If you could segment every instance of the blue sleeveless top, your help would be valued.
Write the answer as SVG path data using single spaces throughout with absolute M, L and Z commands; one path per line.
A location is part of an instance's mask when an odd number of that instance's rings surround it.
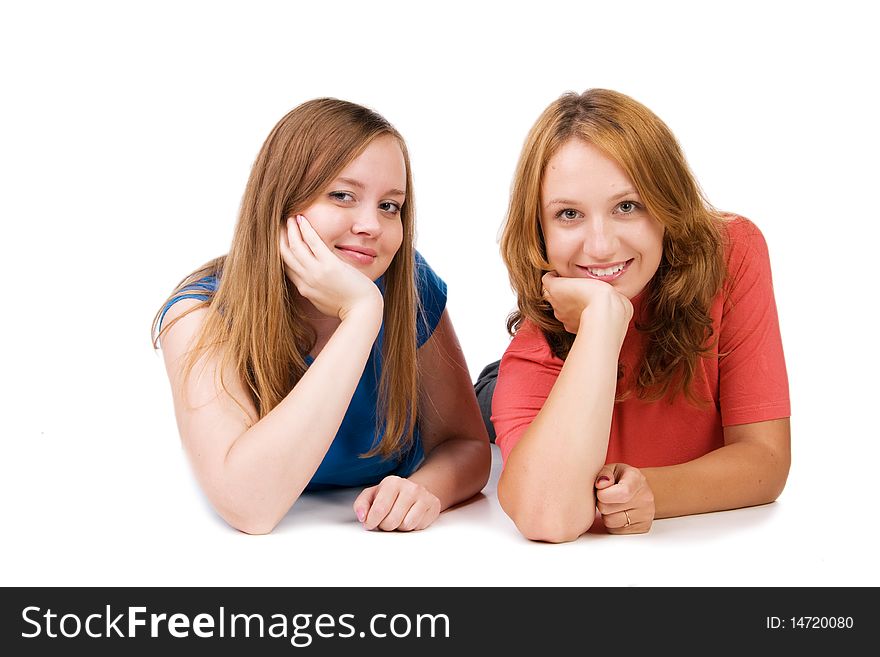
M 384 322 L 339 429 L 322 462 L 305 490 L 318 490 L 337 487 L 365 486 L 374 485 L 389 475 L 408 476 L 418 467 L 424 457 L 418 422 L 414 430 L 412 446 L 408 451 L 386 460 L 380 456 L 359 458 L 381 441 L 384 432 L 381 424 L 377 433 L 376 425 L 379 385 L 382 369 L 382 347 L 384 332 Z M 431 268 L 420 254 L 415 252 L 415 267 L 417 291 L 422 306 L 417 318 L 417 347 L 421 347 L 431 337 L 445 308 L 447 297 L 447 286 Z M 163 308 L 159 326 L 171 305 L 183 299 L 191 298 L 207 300 L 218 284 L 218 279 L 212 276 L 201 279 L 183 288 Z M 375 282 L 384 295 L 384 282 L 381 278 Z M 314 360 L 306 354 L 306 362 L 309 366 Z

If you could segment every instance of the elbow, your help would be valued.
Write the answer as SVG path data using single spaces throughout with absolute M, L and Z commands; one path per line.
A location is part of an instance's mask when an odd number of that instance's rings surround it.
M 297 500 L 301 491 L 277 490 L 268 485 L 263 487 L 258 485 L 255 477 L 246 477 L 237 472 L 221 472 L 200 480 L 201 487 L 213 509 L 230 527 L 247 535 L 261 535 L 270 534 L 282 520 Z
M 221 512 L 220 515 L 231 527 L 245 534 L 252 535 L 263 535 L 270 534 L 277 525 L 280 519 L 272 519 L 264 517 L 225 513 Z
M 773 466 L 764 484 L 764 488 L 765 498 L 764 503 L 770 503 L 776 501 L 782 493 L 787 482 L 791 463 L 790 452 L 787 451 L 782 454 L 771 454 Z
M 492 461 L 492 453 L 488 442 L 481 443 L 481 449 L 479 455 L 479 474 L 477 478 L 477 483 L 478 485 L 477 492 L 482 491 L 488 483 L 491 475 Z
M 286 496 L 288 491 L 279 492 L 262 490 L 255 490 L 252 484 L 227 479 L 206 482 L 203 489 L 215 512 L 232 528 L 248 535 L 264 535 L 272 533 L 299 497 L 299 493 L 291 498 Z
M 778 468 L 774 476 L 768 480 L 766 494 L 766 503 L 770 503 L 776 501 L 782 493 L 787 482 L 790 466 L 790 462 L 787 461 Z
M 787 477 L 783 477 L 780 479 L 772 483 L 768 492 L 768 497 L 767 501 L 768 503 L 776 501 L 782 493 L 784 489 L 786 483 Z
M 523 536 L 531 541 L 552 543 L 556 544 L 574 541 L 589 529 L 589 525 L 585 528 L 581 526 L 576 527 L 569 523 L 539 519 L 535 521 L 526 521 L 520 522 L 514 521 L 518 529 Z
M 466 440 L 459 443 L 461 458 L 461 465 L 458 483 L 458 489 L 461 493 L 461 499 L 467 499 L 481 492 L 487 485 L 491 475 L 492 457 L 490 446 L 487 440 Z
M 229 522 L 230 526 L 245 534 L 252 535 L 266 535 L 271 533 L 277 524 L 256 522 Z
M 286 513 L 267 513 L 265 508 L 256 509 L 244 508 L 240 505 L 227 505 L 214 505 L 217 512 L 230 527 L 248 535 L 263 535 L 270 534 L 280 522 Z
M 566 513 L 557 509 L 551 509 L 541 504 L 530 504 L 510 494 L 506 486 L 503 486 L 503 481 L 499 481 L 498 496 L 502 508 L 514 523 L 521 534 L 530 541 L 553 543 L 564 543 L 574 541 L 589 530 L 595 517 L 595 512 L 581 518 L 578 512 Z

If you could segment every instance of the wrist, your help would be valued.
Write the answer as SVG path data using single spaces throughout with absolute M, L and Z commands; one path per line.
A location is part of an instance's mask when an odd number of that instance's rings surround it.
M 340 312 L 340 320 L 344 322 L 348 320 L 353 320 L 366 325 L 375 324 L 377 332 L 382 323 L 384 308 L 384 299 L 377 289 L 376 297 L 369 299 L 360 300 L 348 308 L 343 308 Z
M 601 307 L 592 305 L 581 311 L 578 334 L 585 333 L 595 337 L 604 336 L 622 344 L 628 330 L 629 320 L 624 313 L 615 311 L 607 307 Z

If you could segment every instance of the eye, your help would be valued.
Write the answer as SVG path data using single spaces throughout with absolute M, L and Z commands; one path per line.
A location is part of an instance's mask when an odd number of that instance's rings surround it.
M 352 202 L 354 199 L 353 195 L 347 192 L 337 191 L 329 192 L 329 196 L 335 200 L 344 203 Z
M 565 208 L 556 213 L 555 218 L 562 223 L 569 223 L 573 222 L 579 218 L 580 214 L 578 211 L 570 208 Z
M 401 206 L 395 202 L 391 201 L 384 201 L 379 204 L 379 208 L 384 212 L 396 215 L 400 213 L 401 209 Z
M 630 214 L 636 211 L 640 206 L 636 203 L 632 201 L 624 201 L 617 205 L 617 208 L 621 214 Z

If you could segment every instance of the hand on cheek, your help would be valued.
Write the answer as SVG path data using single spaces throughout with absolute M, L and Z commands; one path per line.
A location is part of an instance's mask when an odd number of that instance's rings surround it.
M 368 306 L 374 309 L 381 309 L 383 302 L 379 289 L 370 279 L 350 265 L 340 260 L 326 245 L 304 216 L 289 217 L 280 232 L 279 247 L 286 275 L 300 294 L 311 302 L 322 314 L 343 318 L 358 306 Z
M 551 270 L 542 277 L 542 295 L 552 307 L 554 316 L 563 326 L 567 332 L 577 334 L 584 311 L 588 309 L 590 314 L 603 318 L 617 326 L 624 334 L 633 312 L 631 301 L 608 283 L 591 279 L 561 277 Z

